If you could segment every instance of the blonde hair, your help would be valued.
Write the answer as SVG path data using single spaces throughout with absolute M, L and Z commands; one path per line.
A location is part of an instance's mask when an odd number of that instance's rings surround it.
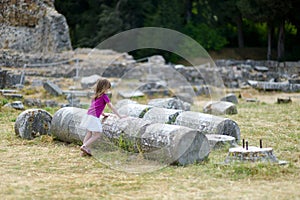
M 110 84 L 109 80 L 105 79 L 99 79 L 97 82 L 95 89 L 95 94 L 93 98 L 96 99 L 102 95 L 102 93 L 103 95 L 105 91 L 111 87 L 111 82 Z

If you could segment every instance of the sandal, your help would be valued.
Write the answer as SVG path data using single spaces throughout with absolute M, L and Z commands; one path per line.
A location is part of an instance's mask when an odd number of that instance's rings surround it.
M 80 149 L 81 151 L 90 156 L 92 156 L 91 151 L 85 146 L 81 146 Z
M 81 153 L 80 151 L 80 156 L 83 157 L 88 156 L 88 154 L 86 154 L 86 153 L 82 151 Z

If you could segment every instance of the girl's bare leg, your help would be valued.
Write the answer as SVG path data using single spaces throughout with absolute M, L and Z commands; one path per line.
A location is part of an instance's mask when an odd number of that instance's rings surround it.
M 88 147 L 89 146 L 99 138 L 100 138 L 101 134 L 101 132 L 92 132 L 92 136 L 85 142 L 84 141 L 84 146 Z
M 84 138 L 83 143 L 84 146 L 86 142 L 91 138 L 92 134 L 92 132 L 91 131 L 87 131 L 87 133 Z

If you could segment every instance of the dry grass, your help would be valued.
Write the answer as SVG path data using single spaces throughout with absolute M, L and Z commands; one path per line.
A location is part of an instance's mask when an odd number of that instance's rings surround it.
M 94 158 L 80 157 L 78 146 L 54 141 L 49 137 L 43 137 L 30 141 L 17 138 L 14 133 L 14 121 L 21 111 L 16 111 L 2 108 L 0 118 L 1 128 L 0 132 L 1 142 L 0 152 L 1 156 L 0 175 L 2 179 L 0 186 L 1 199 L 290 199 L 300 199 L 300 105 L 299 99 L 295 98 L 291 104 L 276 104 L 276 95 L 284 95 L 276 93 L 255 93 L 256 97 L 263 100 L 258 103 L 248 103 L 242 100 L 238 106 L 239 115 L 227 116 L 236 121 L 239 125 L 242 137 L 248 140 L 250 144 L 257 146 L 260 138 L 262 138 L 265 146 L 272 147 L 278 159 L 289 161 L 288 165 L 281 166 L 274 164 L 264 164 L 260 163 L 244 164 L 221 165 L 227 155 L 228 149 L 213 151 L 206 162 L 185 167 L 175 166 L 169 166 L 150 173 L 133 174 L 113 170 L 107 167 Z M 294 96 L 298 94 L 288 94 Z

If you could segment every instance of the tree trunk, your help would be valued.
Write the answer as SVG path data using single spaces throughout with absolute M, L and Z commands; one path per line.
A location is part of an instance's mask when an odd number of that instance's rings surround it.
M 277 48 L 278 52 L 277 57 L 278 61 L 282 61 L 284 60 L 285 48 L 284 50 L 285 43 L 284 45 L 285 35 L 285 31 L 284 27 L 285 25 L 285 21 L 283 21 L 285 20 L 281 21 L 279 28 L 278 39 L 278 46 Z
M 192 0 L 185 0 L 186 12 L 186 23 L 189 23 L 191 21 L 192 17 Z
M 244 42 L 243 31 L 242 24 L 243 24 L 242 20 L 242 16 L 240 14 L 236 19 L 237 28 L 238 30 L 237 29 L 238 33 L 238 44 L 239 48 L 244 48 Z
M 271 60 L 272 50 L 272 29 L 273 29 L 271 25 L 269 23 L 268 25 L 268 43 L 267 56 L 267 60 Z

